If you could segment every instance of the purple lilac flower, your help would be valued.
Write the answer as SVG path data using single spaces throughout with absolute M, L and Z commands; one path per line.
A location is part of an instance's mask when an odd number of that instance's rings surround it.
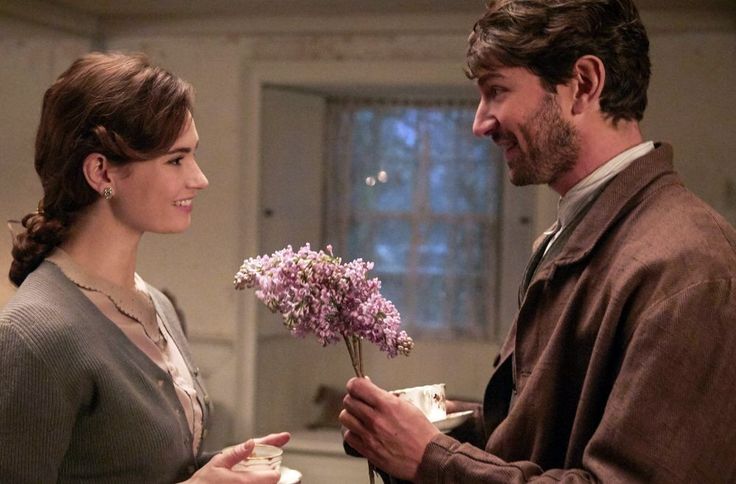
M 363 338 L 375 344 L 391 358 L 399 354 L 408 355 L 415 344 L 405 331 L 400 331 L 400 314 L 391 302 L 383 297 L 380 292 L 381 282 L 376 278 L 367 278 L 367 272 L 373 268 L 373 263 L 359 259 L 343 264 L 340 258 L 333 255 L 331 246 L 327 246 L 328 254 L 323 251 L 314 252 L 308 243 L 296 252 L 289 246 L 268 256 L 259 256 L 245 260 L 235 276 L 234 283 L 236 289 L 255 288 L 255 294 L 273 312 L 278 312 L 283 316 L 284 322 L 293 335 L 303 337 L 310 333 L 315 335 L 323 346 L 345 340 L 352 358 L 360 353 L 359 343 Z

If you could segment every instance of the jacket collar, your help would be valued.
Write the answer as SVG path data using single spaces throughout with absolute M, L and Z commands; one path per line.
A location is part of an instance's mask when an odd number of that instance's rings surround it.
M 587 257 L 607 230 L 619 219 L 639 203 L 641 193 L 649 187 L 657 185 L 680 184 L 680 180 L 673 168 L 673 151 L 671 145 L 664 143 L 655 143 L 655 149 L 646 155 L 635 161 L 608 183 L 577 226 L 565 245 L 554 259 L 540 268 L 537 279 L 551 277 L 556 267 L 575 263 Z

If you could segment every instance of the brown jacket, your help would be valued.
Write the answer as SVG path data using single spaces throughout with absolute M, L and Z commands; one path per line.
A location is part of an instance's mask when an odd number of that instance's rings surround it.
M 444 435 L 437 436 L 426 448 L 419 471 L 419 482 L 463 483 L 490 482 L 583 482 L 718 483 L 736 482 L 736 232 L 723 218 L 683 187 L 672 167 L 672 148 L 660 143 L 654 151 L 633 163 L 607 185 L 555 256 L 542 261 L 529 286 L 507 341 L 503 346 L 485 394 L 476 445 L 485 443 L 485 450 Z

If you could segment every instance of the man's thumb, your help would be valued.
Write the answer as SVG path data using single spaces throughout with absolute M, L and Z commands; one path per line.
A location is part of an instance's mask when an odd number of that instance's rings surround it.
M 254 439 L 250 439 L 245 442 L 231 447 L 225 448 L 223 452 L 213 457 L 214 462 L 216 466 L 230 469 L 239 462 L 247 458 L 252 452 L 255 446 Z

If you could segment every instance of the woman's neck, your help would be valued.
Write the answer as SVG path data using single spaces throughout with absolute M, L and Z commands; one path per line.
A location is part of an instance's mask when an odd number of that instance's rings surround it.
M 69 256 L 87 272 L 124 288 L 133 289 L 138 247 L 142 234 L 134 234 L 122 227 L 110 218 L 95 216 L 94 209 L 77 219 L 67 239 L 60 246 Z

